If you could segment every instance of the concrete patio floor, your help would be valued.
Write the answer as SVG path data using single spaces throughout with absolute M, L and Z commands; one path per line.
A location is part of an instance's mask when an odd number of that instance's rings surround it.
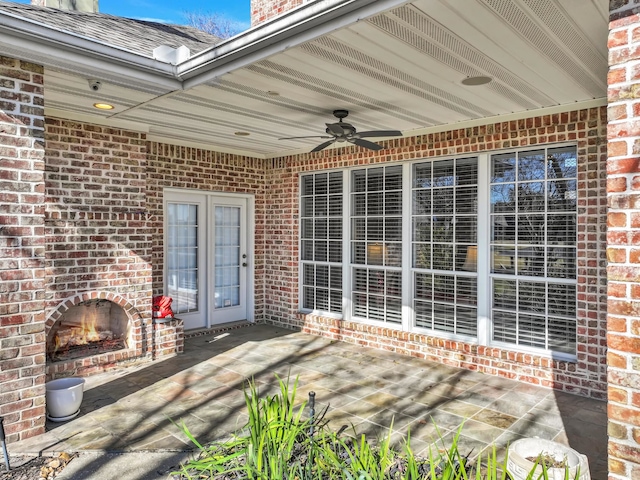
M 438 439 L 434 421 L 446 443 L 464 421 L 460 451 L 473 457 L 491 443 L 503 446 L 519 438 L 535 436 L 563 443 L 588 456 L 592 479 L 607 479 L 607 428 L 606 403 L 396 354 L 339 342 L 265 325 L 253 325 L 228 331 L 186 338 L 185 354 L 163 361 L 88 377 L 80 415 L 67 423 L 47 422 L 46 434 L 7 446 L 12 454 L 74 452 L 183 452 L 194 448 L 178 425 L 184 423 L 201 443 L 223 438 L 243 426 L 247 419 L 244 407 L 243 385 L 247 378 L 255 377 L 262 393 L 275 393 L 278 387 L 275 372 L 281 377 L 299 378 L 298 400 L 306 399 L 309 391 L 315 391 L 318 405 L 330 405 L 327 416 L 331 426 L 353 425 L 357 432 L 374 436 L 384 434 L 393 421 L 393 439 L 399 443 L 409 430 L 414 452 L 428 451 L 429 445 Z

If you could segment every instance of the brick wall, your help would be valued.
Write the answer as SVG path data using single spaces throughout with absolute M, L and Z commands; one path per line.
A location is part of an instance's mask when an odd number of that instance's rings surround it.
M 144 134 L 53 118 L 46 118 L 46 190 L 47 284 L 46 307 L 48 317 L 65 299 L 85 291 L 107 291 L 124 296 L 149 319 L 151 314 L 150 267 L 151 239 L 148 227 L 145 196 L 146 182 L 145 162 L 146 142 Z
M 304 3 L 309 0 L 251 0 L 251 26 L 255 26 L 277 16 Z
M 640 225 L 639 183 L 640 175 L 640 72 L 638 65 L 640 42 L 640 8 L 634 2 L 617 0 L 609 3 L 612 10 L 608 45 L 610 69 L 608 77 L 609 117 L 608 139 L 609 143 L 609 158 L 607 164 L 608 180 L 607 184 L 609 211 L 608 218 L 608 302 L 609 310 L 608 327 L 609 403 L 608 407 L 609 425 L 609 479 L 640 479 Z
M 301 322 L 297 319 L 299 286 L 298 285 L 298 247 L 299 243 L 298 232 L 298 174 L 300 170 L 294 171 L 293 165 L 299 166 L 303 159 L 296 156 L 269 160 L 265 171 L 266 183 L 271 186 L 268 193 L 269 214 L 265 220 L 265 249 L 268 253 L 268 261 L 265 273 L 265 320 L 271 323 L 285 326 L 289 328 L 301 328 Z M 308 162 L 307 168 L 316 169 L 322 166 L 322 162 Z
M 0 416 L 4 416 L 5 432 L 9 442 L 27 438 L 44 432 L 45 414 L 44 382 L 45 377 L 44 288 L 44 164 L 43 160 L 44 108 L 43 69 L 39 66 L 0 56 L 0 386 Z
M 175 319 L 169 322 L 163 323 L 154 323 L 153 327 L 155 347 L 154 348 L 154 359 L 170 356 L 184 352 L 184 328 L 182 320 Z
M 387 148 L 378 152 L 349 148 L 271 160 L 265 172 L 267 183 L 272 186 L 268 192 L 269 213 L 266 217 L 265 232 L 265 247 L 269 253 L 265 282 L 265 320 L 274 324 L 303 329 L 308 332 L 350 342 L 412 355 L 432 360 L 602 399 L 606 398 L 606 258 L 605 254 L 606 236 L 606 111 L 603 107 L 450 131 L 418 137 L 397 139 L 386 142 Z M 298 299 L 298 175 L 313 170 L 354 166 L 554 143 L 575 142 L 578 148 L 578 336 L 577 362 L 563 362 L 529 354 L 519 354 L 504 349 L 483 347 L 431 337 L 297 313 Z
M 74 362 L 76 366 L 57 364 L 48 367 L 49 378 L 72 374 L 86 375 L 113 367 L 116 363 L 151 354 L 153 330 L 151 324 L 151 231 L 148 225 L 146 206 L 146 141 L 145 134 L 61 119 L 46 118 L 46 231 L 46 332 L 73 305 L 91 298 L 105 298 L 125 308 L 133 330 L 128 350 Z

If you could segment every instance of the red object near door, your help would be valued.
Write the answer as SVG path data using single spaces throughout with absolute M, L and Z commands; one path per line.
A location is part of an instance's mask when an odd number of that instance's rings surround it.
M 164 318 L 173 317 L 173 312 L 171 308 L 172 298 L 167 296 L 159 295 L 152 298 L 152 313 L 153 318 Z

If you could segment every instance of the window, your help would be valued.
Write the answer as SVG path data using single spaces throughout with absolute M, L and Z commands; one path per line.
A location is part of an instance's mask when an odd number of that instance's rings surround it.
M 477 337 L 477 301 L 476 278 L 477 234 L 477 158 L 433 161 L 415 164 L 413 170 L 412 235 L 413 256 L 412 261 L 414 284 L 413 304 L 415 313 L 414 326 L 421 328 Z
M 358 170 L 352 171 L 351 182 L 351 261 L 353 267 L 352 280 L 353 304 L 353 316 L 384 322 L 400 324 L 402 311 L 402 264 L 402 166 L 392 166 Z
M 324 172 L 301 176 L 301 309 L 338 314 L 349 320 L 372 322 L 408 331 L 426 331 L 439 336 L 476 341 L 481 344 L 505 344 L 526 350 L 543 350 L 576 355 L 576 261 L 577 159 L 575 146 L 531 149 L 461 158 L 439 159 L 354 169 L 347 172 Z
M 301 185 L 301 238 L 302 282 L 302 307 L 306 309 L 335 313 L 342 313 L 342 256 L 343 176 L 342 172 L 333 172 L 302 176 Z
M 569 353 L 575 353 L 576 246 L 577 162 L 575 148 L 555 148 L 496 155 L 491 157 L 491 255 L 493 340 L 519 345 L 536 347 Z
M 215 277 L 214 308 L 217 309 L 237 307 L 240 303 L 241 291 L 240 281 L 241 263 L 241 210 L 236 206 L 224 206 L 216 205 L 214 209 L 215 253 L 215 264 L 214 273 Z

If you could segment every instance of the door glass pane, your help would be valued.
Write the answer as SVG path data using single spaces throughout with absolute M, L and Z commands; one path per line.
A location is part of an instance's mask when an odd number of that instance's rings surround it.
M 198 240 L 198 205 L 170 203 L 167 209 L 167 257 L 168 295 L 173 299 L 172 310 L 177 314 L 198 311 L 198 257 L 199 251 Z
M 233 206 L 215 206 L 215 270 L 214 274 L 215 280 L 215 308 L 219 309 L 232 307 L 240 305 L 240 266 L 241 262 L 240 253 L 240 208 Z

